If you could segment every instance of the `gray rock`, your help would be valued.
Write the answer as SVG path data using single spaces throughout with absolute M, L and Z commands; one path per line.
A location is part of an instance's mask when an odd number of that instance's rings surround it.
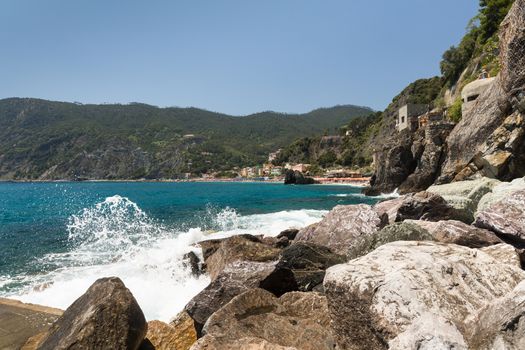
M 216 311 L 227 303 L 236 296 L 252 288 L 263 288 L 279 296 L 289 291 L 293 291 L 298 289 L 293 273 L 288 269 L 275 266 L 278 262 L 253 262 L 237 261 L 228 265 L 207 287 L 194 297 L 190 301 L 185 307 L 185 311 L 191 316 L 195 323 L 198 332 L 200 332 L 207 319 Z
M 344 254 L 347 252 L 355 238 L 364 235 L 369 235 L 380 229 L 381 221 L 377 213 L 373 210 L 371 206 L 363 204 L 357 205 L 348 205 L 344 206 L 340 205 L 335 207 L 318 223 L 309 226 L 300 230 L 296 237 L 295 241 L 306 241 L 311 242 L 328 247 L 337 254 Z
M 452 243 L 473 248 L 479 248 L 496 244 L 503 242 L 491 231 L 466 224 L 462 222 L 454 220 L 450 220 L 434 222 L 419 220 L 407 220 L 403 223 L 410 223 L 418 226 L 426 230 L 432 237 L 434 241 L 445 243 Z
M 475 226 L 491 230 L 511 240 L 514 240 L 521 244 L 525 244 L 525 190 L 521 190 L 512 193 L 503 199 L 494 203 L 484 210 L 478 213 L 476 217 Z
M 525 278 L 525 272 L 515 265 L 496 260 L 493 256 L 479 250 L 451 244 L 407 241 L 388 243 L 366 255 L 344 264 L 332 266 L 327 271 L 324 282 L 325 291 L 327 295 L 333 333 L 340 349 L 387 349 L 390 344 L 397 345 L 406 343 L 407 339 L 420 339 L 423 334 L 430 332 L 428 322 L 436 320 L 433 333 L 437 339 L 435 344 L 458 344 L 458 348 L 464 348 L 464 343 L 458 333 L 464 336 L 464 320 L 487 303 L 505 295 Z M 505 243 L 493 247 L 510 253 L 505 248 Z M 418 330 L 416 325 L 420 323 L 426 326 L 422 329 Z
M 209 318 L 203 330 L 205 334 L 192 348 L 193 350 L 202 349 L 216 349 L 247 348 L 246 339 L 251 343 L 256 339 L 260 339 L 266 343 L 264 348 L 273 349 L 273 348 L 290 347 L 308 350 L 334 349 L 335 342 L 330 331 L 327 302 L 325 297 L 315 292 L 293 292 L 285 294 L 279 298 L 262 289 L 252 289 L 236 297 Z
M 348 259 L 354 259 L 367 254 L 370 252 L 383 245 L 390 242 L 401 241 L 423 241 L 427 240 L 429 241 L 433 240 L 433 236 L 425 229 L 417 225 L 406 221 L 401 223 L 395 223 L 385 227 L 379 231 L 370 235 L 358 237 L 353 243 L 347 254 Z
M 447 184 L 430 186 L 426 191 L 437 194 L 444 198 L 447 203 L 459 211 L 463 213 L 470 223 L 474 220 L 474 213 L 476 212 L 478 204 L 482 198 L 484 196 L 501 183 L 500 181 L 484 177 L 476 180 L 454 182 Z
M 465 214 L 465 213 L 452 207 L 439 195 L 429 192 L 424 191 L 413 194 L 410 194 L 405 196 L 401 205 L 397 209 L 396 222 L 404 221 L 408 219 L 434 221 L 445 220 L 449 220 L 453 219 L 463 221 L 469 221 L 469 219 Z
M 396 222 L 397 214 L 399 209 L 403 203 L 405 196 L 400 196 L 400 197 L 380 202 L 374 205 L 373 208 L 377 213 L 380 218 L 386 217 L 389 224 Z
M 147 333 L 147 325 L 143 313 L 132 294 L 118 277 L 98 279 L 86 292 L 64 311 L 63 315 L 53 324 L 38 347 L 40 349 L 138 349 Z

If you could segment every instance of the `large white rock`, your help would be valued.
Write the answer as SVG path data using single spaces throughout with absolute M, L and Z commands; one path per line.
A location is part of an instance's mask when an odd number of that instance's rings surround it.
M 495 300 L 482 308 L 468 319 L 467 324 L 467 337 L 469 341 L 471 349 L 482 350 L 518 350 L 525 349 L 525 281 L 519 284 L 508 294 L 501 298 Z
M 450 244 L 406 241 L 385 244 L 367 255 L 344 264 L 333 266 L 327 270 L 324 286 L 328 300 L 333 332 L 339 347 L 345 349 L 387 349 L 390 344 L 398 347 L 433 332 L 434 337 L 425 349 L 431 349 L 433 344 L 457 344 L 459 350 L 466 345 L 459 335 L 464 336 L 463 320 L 491 301 L 507 294 L 525 277 L 525 273 L 511 256 L 516 252 L 505 244 L 494 245 L 490 254 L 481 250 Z M 433 331 L 428 322 L 436 320 Z M 500 255 L 495 255 L 494 250 L 502 250 Z

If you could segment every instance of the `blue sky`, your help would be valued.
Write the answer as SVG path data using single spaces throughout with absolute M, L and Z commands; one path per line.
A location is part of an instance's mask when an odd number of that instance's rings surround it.
M 340 104 L 366 105 L 378 110 L 384 109 L 395 95 L 412 80 L 439 74 L 439 61 L 444 50 L 460 41 L 469 20 L 477 13 L 478 0 L 267 0 L 261 1 L 239 0 L 189 0 L 185 1 L 165 0 L 1 0 L 0 8 L 0 98 L 17 96 L 89 103 L 117 102 L 124 103 L 136 101 L 161 106 L 192 106 L 238 115 L 267 110 L 286 112 L 303 112 L 319 107 Z

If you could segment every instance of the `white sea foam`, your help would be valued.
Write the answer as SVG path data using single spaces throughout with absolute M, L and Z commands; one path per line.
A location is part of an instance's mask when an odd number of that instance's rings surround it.
M 242 216 L 229 207 L 214 214 L 214 226 L 219 229 L 212 233 L 202 227 L 195 227 L 182 231 L 168 228 L 152 219 L 134 203 L 125 197 L 113 196 L 71 218 L 68 227 L 71 249 L 64 253 L 48 254 L 37 263 L 57 267 L 51 272 L 37 276 L 18 276 L 14 278 L 4 277 L 0 284 L 17 282 L 26 287 L 8 296 L 19 300 L 61 308 L 66 308 L 90 286 L 96 279 L 107 276 L 119 276 L 132 292 L 149 320 L 156 319 L 168 321 L 178 313 L 190 299 L 209 283 L 209 278 L 205 276 L 195 278 L 183 264 L 183 255 L 191 250 L 200 255 L 200 249 L 193 244 L 203 239 L 223 237 L 244 233 L 274 235 L 285 229 L 293 227 L 299 228 L 319 221 L 326 212 L 317 210 L 298 210 Z
M 382 199 L 387 199 L 396 198 L 400 196 L 397 189 L 390 193 L 383 193 L 379 195 L 375 196 L 368 196 L 362 193 L 343 193 L 331 195 L 331 196 L 338 197 L 348 197 L 361 198 Z

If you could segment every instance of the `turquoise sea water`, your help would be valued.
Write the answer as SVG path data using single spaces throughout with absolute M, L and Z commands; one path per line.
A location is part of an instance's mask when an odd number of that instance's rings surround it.
M 364 197 L 358 188 L 347 186 L 287 186 L 269 183 L 149 183 L 107 182 L 61 183 L 0 183 L 0 296 L 14 297 L 26 301 L 65 308 L 97 278 L 112 275 L 121 277 L 137 298 L 149 319 L 169 319 L 195 294 L 209 282 L 207 277 L 193 278 L 182 263 L 182 256 L 190 250 L 201 253 L 193 244 L 199 240 L 242 233 L 275 235 L 285 228 L 302 227 L 320 220 L 327 210 L 338 204 L 375 203 L 379 198 Z

